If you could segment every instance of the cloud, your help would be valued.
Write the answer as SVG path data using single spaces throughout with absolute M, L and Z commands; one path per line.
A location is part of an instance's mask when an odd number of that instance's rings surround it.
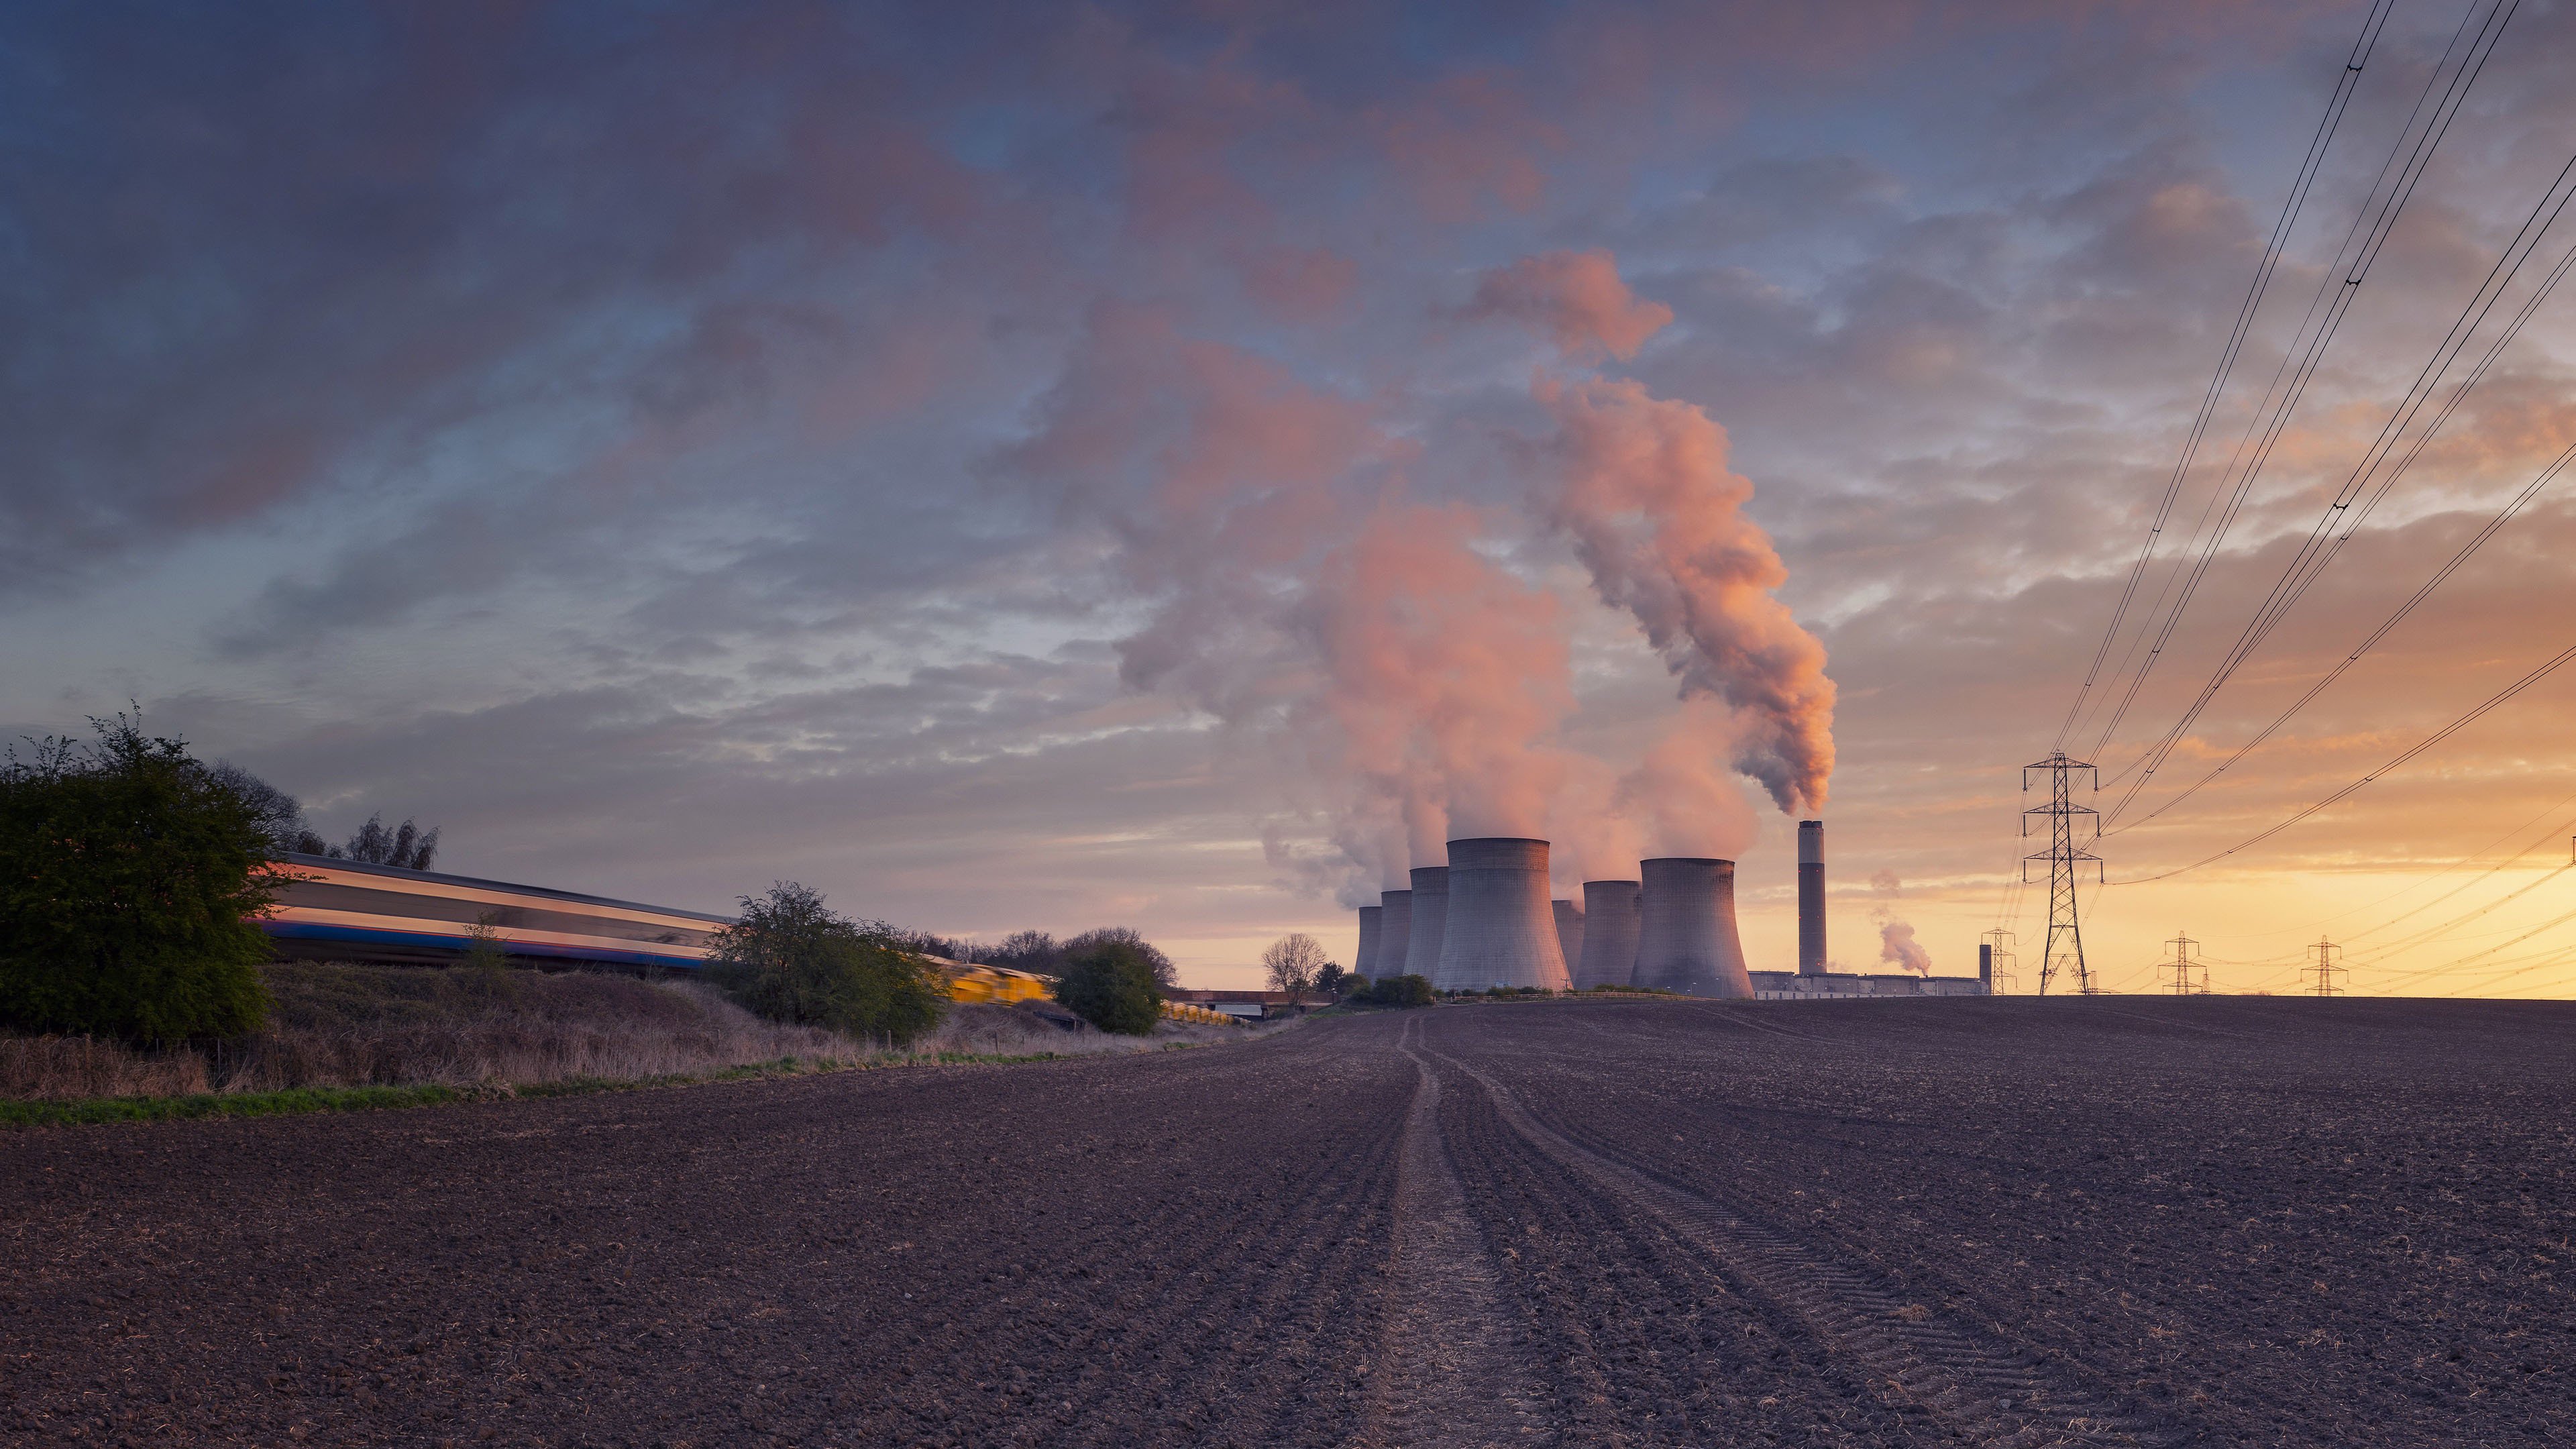
M 1536 330 L 1570 358 L 1580 360 L 1605 354 L 1623 360 L 1633 358 L 1644 342 L 1674 320 L 1671 307 L 1637 299 L 1620 276 L 1612 254 L 1598 249 L 1585 252 L 1557 252 L 1529 257 L 1481 277 L 1467 315 L 1513 320 Z

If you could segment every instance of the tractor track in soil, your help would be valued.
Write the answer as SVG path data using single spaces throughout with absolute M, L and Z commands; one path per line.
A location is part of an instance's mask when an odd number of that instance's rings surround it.
M 2514 1445 L 2576 1443 L 2576 1253 L 2575 1011 L 2553 1003 L 1903 1002 L 1861 1007 L 1662 1002 L 1484 1005 L 1321 1021 L 1254 1045 L 1134 1058 L 888 1072 L 348 1115 L 31 1130 L 0 1138 L 0 1442 L 83 1444 L 1238 1446 L 1695 1445 Z
M 1628 1160 L 1579 1141 L 1530 1113 L 1508 1088 L 1484 1071 L 1444 1057 L 1442 1061 L 1481 1087 L 1510 1129 L 1539 1152 L 1668 1224 L 1716 1260 L 1722 1271 L 1806 1326 L 1829 1354 L 1859 1366 L 1856 1376 L 1887 1397 L 1918 1407 L 1971 1443 L 2026 1449 L 2048 1446 L 2171 1445 L 2185 1441 L 2185 1432 L 2115 1406 L 1957 1321 L 1889 1292 L 1826 1250 L 1745 1218 L 1717 1200 L 1683 1188 Z

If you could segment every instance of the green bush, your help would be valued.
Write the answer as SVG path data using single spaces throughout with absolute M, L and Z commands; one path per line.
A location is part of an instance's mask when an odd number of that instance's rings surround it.
M 1436 999 L 1430 980 L 1416 973 L 1381 978 L 1360 994 L 1362 999 L 1373 1005 L 1407 1008 L 1429 1006 Z
M 1154 963 L 1135 943 L 1115 939 L 1097 941 L 1069 955 L 1053 990 L 1054 999 L 1101 1030 L 1130 1035 L 1150 1034 L 1161 1016 L 1161 999 Z
M 57 738 L 36 743 L 31 761 L 10 752 L 0 770 L 0 1024 L 26 1031 L 102 1035 L 147 1042 L 248 1033 L 264 1020 L 267 998 L 256 967 L 267 955 L 267 937 L 249 920 L 268 909 L 287 878 L 267 868 L 265 823 L 254 801 L 188 755 L 183 741 L 145 737 L 137 721 L 121 715 L 113 721 L 92 720 L 99 737 L 91 745 Z
M 742 917 L 713 937 L 707 968 L 708 977 L 748 1009 L 773 1020 L 819 1026 L 902 1045 L 937 1025 L 948 999 L 934 967 L 893 943 L 891 930 L 880 923 L 852 921 L 826 908 L 818 892 L 792 882 L 779 882 L 764 898 L 741 897 Z

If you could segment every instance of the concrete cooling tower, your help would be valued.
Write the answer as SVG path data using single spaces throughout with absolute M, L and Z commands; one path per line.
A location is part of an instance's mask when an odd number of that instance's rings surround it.
M 1565 990 L 1570 983 L 1548 894 L 1548 841 L 1516 838 L 1478 838 L 1448 841 L 1449 865 L 1445 871 L 1448 906 L 1441 943 L 1435 989 L 1477 991 L 1501 987 Z M 1422 899 L 1421 872 L 1416 873 L 1416 900 Z M 1414 944 L 1418 952 L 1422 941 L 1418 926 Z
M 1405 974 L 1408 954 L 1411 916 L 1411 890 L 1382 891 L 1381 922 L 1376 954 L 1369 974 L 1373 980 Z
M 1822 976 L 1827 972 L 1822 821 L 1800 821 L 1798 832 L 1798 946 L 1797 973 L 1801 976 Z
M 1571 977 L 1581 958 L 1585 924 L 1584 910 L 1571 899 L 1555 899 L 1551 903 L 1561 955 Z
M 1366 906 L 1358 909 L 1359 937 L 1351 971 L 1357 974 L 1374 978 L 1376 973 L 1374 963 L 1382 924 L 1383 906 Z
M 1448 906 L 1448 868 L 1443 866 L 1418 868 L 1411 870 L 1411 927 L 1406 949 L 1404 974 L 1417 974 L 1436 983 Z
M 1639 925 L 1640 883 L 1636 881 L 1606 880 L 1585 882 L 1583 949 L 1572 973 L 1577 990 L 1602 985 L 1634 985 Z
M 1701 858 L 1662 858 L 1641 861 L 1641 907 L 1634 985 L 1703 997 L 1749 998 L 1753 993 L 1739 938 L 1734 907 L 1732 861 Z

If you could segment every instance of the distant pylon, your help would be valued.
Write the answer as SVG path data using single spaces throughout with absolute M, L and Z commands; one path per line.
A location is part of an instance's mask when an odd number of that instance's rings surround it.
M 2340 974 L 2348 974 L 2347 969 L 2335 963 L 2334 956 L 2341 949 L 2322 937 L 2309 948 L 2316 953 L 2316 960 L 2310 965 L 2302 968 L 2302 974 L 2313 978 L 2313 994 L 2320 997 L 2330 997 L 2339 993 L 2334 978 Z
M 2098 770 L 2091 764 L 2071 759 L 2061 751 L 2053 751 L 2048 758 L 2023 768 L 2023 790 L 2029 791 L 2032 771 L 2048 772 L 2050 804 L 2025 810 L 2023 836 L 2029 835 L 2031 815 L 2046 815 L 2050 824 L 2050 850 L 2025 856 L 2023 867 L 2026 882 L 2029 862 L 2046 859 L 2050 866 L 2050 917 L 2040 970 L 2039 993 L 2044 996 L 2058 971 L 2072 969 L 2079 994 L 2094 994 L 2095 988 L 2085 962 L 2078 923 L 2075 876 L 2082 863 L 2092 863 L 2101 879 L 2101 858 L 2084 848 L 2100 837 L 2099 812 L 2072 803 L 2070 774 L 2077 771 L 2093 772 L 2092 788 L 2098 790 Z M 2077 840 L 2079 816 L 2089 833 Z
M 2170 974 L 2167 984 L 2168 993 L 2176 995 L 2208 994 L 2207 965 L 2191 958 L 2191 950 L 2200 943 L 2178 932 L 2178 936 L 2164 943 L 2174 952 L 2171 960 L 2161 963 L 2159 969 Z
M 1981 938 L 1981 944 L 1986 947 L 1992 964 L 1992 991 L 1996 994 L 2010 994 L 2017 989 L 2016 955 L 2012 948 L 2015 941 L 2014 933 L 2005 929 L 1997 928 L 1986 931 Z

